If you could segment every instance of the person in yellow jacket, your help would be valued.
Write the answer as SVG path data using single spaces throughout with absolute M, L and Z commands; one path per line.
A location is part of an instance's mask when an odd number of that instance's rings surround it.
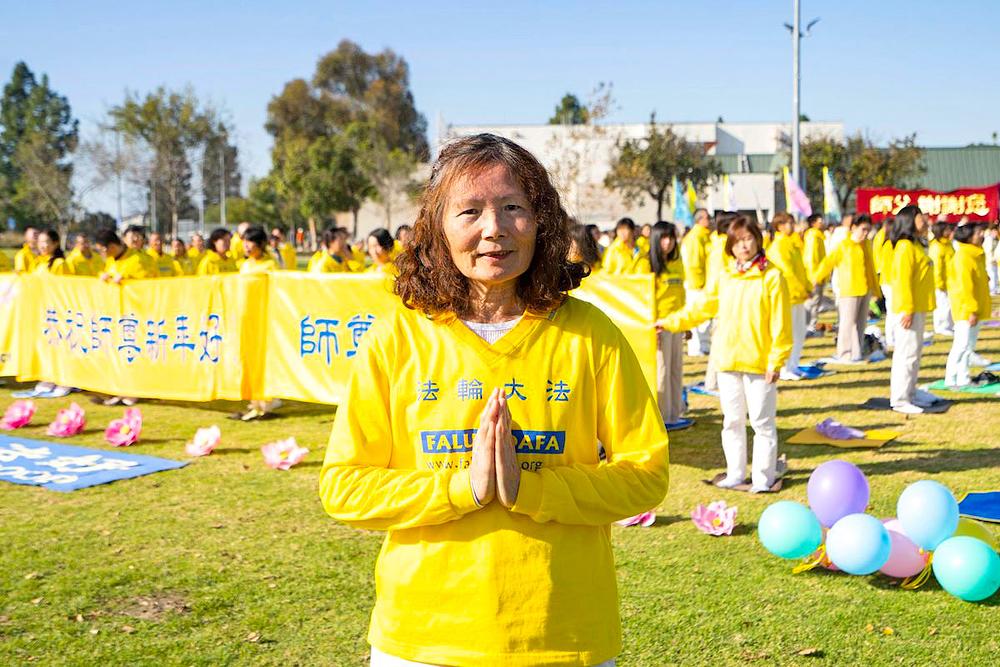
M 348 237 L 347 229 L 335 227 L 323 231 L 322 238 L 322 247 L 311 258 L 307 266 L 307 271 L 313 273 L 335 273 L 354 272 L 359 269 L 350 254 L 351 250 L 347 241 Z
M 710 229 L 711 220 L 707 210 L 700 208 L 694 212 L 692 228 L 684 235 L 681 245 L 681 257 L 684 265 L 686 297 L 690 301 L 697 301 L 703 298 L 707 273 L 707 262 L 712 233 Z M 687 347 L 687 353 L 691 356 L 704 356 L 710 352 L 710 322 L 706 322 L 692 331 Z
M 700 303 L 692 304 L 657 321 L 657 325 L 669 331 L 683 331 L 708 318 L 716 317 L 717 328 L 713 336 L 712 358 L 718 371 L 718 384 L 723 417 L 722 444 L 727 463 L 726 477 L 717 484 L 722 487 L 731 488 L 745 483 L 747 459 L 747 441 L 746 428 L 748 417 L 755 434 L 751 480 L 751 492 L 769 491 L 783 472 L 777 464 L 778 436 L 776 427 L 777 381 L 792 348 L 791 318 L 787 283 L 780 270 L 769 262 L 762 250 L 762 234 L 756 223 L 741 214 L 733 220 L 728 229 L 726 251 L 732 262 L 727 263 L 718 281 L 716 291 Z
M 710 239 L 706 264 L 706 279 L 703 298 L 709 295 L 718 293 L 718 285 L 720 278 L 726 271 L 731 259 L 726 252 L 726 245 L 729 227 L 736 218 L 737 214 L 727 212 L 719 215 L 715 223 L 715 230 Z M 714 395 L 718 393 L 717 370 L 709 342 L 709 355 L 702 387 L 707 392 Z M 699 326 L 704 327 L 710 340 L 714 340 L 714 333 L 715 325 L 714 318 L 706 321 Z M 694 299 L 689 293 L 687 300 L 693 303 Z
M 570 227 L 570 246 L 568 254 L 568 261 L 585 264 L 592 275 L 602 270 L 602 262 L 599 247 L 595 238 L 587 226 L 575 224 Z
M 953 234 L 957 245 L 948 266 L 948 288 L 954 326 L 954 336 L 946 367 L 945 384 L 950 387 L 959 388 L 970 383 L 969 368 L 975 349 L 982 321 L 989 318 L 991 313 L 991 299 L 985 253 L 982 247 L 986 229 L 984 224 L 969 223 L 958 227 Z
M 284 270 L 297 270 L 297 253 L 294 246 L 286 240 L 284 233 L 280 228 L 274 227 L 271 231 L 270 241 L 272 250 L 279 261 L 280 267 Z
M 825 223 L 822 214 L 812 214 L 805 220 L 805 228 L 802 233 L 802 259 L 808 276 L 816 272 L 826 256 L 826 241 L 823 229 Z M 825 282 L 819 283 L 812 281 L 813 285 L 811 293 L 805 303 L 807 322 L 807 331 L 816 334 L 819 317 L 825 306 L 824 301 Z
M 660 504 L 668 484 L 667 434 L 636 357 L 616 325 L 596 307 L 567 295 L 586 273 L 583 265 L 567 261 L 567 216 L 544 167 L 530 153 L 508 139 L 480 133 L 445 145 L 425 189 L 415 224 L 415 246 L 427 255 L 402 254 L 396 292 L 407 306 L 376 322 L 363 339 L 333 428 L 320 476 L 320 495 L 325 510 L 335 519 L 362 529 L 388 531 L 375 569 L 376 599 L 368 636 L 373 667 L 414 663 L 463 666 L 610 665 L 622 648 L 610 524 Z
M 250 222 L 240 222 L 237 226 L 236 232 L 231 235 L 230 246 L 228 253 L 229 257 L 235 262 L 241 262 L 245 257 L 245 252 L 243 246 L 243 238 L 247 230 L 250 226 Z
M 112 228 L 99 231 L 95 238 L 95 245 L 105 259 L 105 264 L 101 272 L 98 276 L 101 280 L 118 284 L 125 280 L 156 278 L 157 272 L 148 255 L 127 247 Z
M 878 295 L 879 290 L 868 238 L 871 231 L 871 218 L 866 214 L 862 214 L 853 219 L 849 235 L 830 252 L 811 275 L 814 282 L 823 282 L 836 269 L 838 284 L 838 330 L 836 359 L 842 363 L 860 363 L 864 361 L 863 342 L 871 298 Z
M 644 251 L 637 242 L 635 224 L 630 218 L 622 218 L 617 223 L 615 229 L 615 239 L 604 254 L 602 261 L 603 270 L 609 274 L 627 274 L 646 273 L 650 272 L 648 252 Z
M 103 271 L 104 261 L 100 254 L 92 250 L 88 238 L 83 234 L 76 234 L 74 241 L 74 248 L 66 256 L 66 261 L 74 275 L 87 276 L 97 276 Z
M 931 230 L 933 238 L 928 245 L 928 255 L 933 265 L 935 288 L 935 300 L 936 304 L 933 315 L 933 329 L 936 334 L 948 337 L 953 335 L 952 319 L 947 286 L 947 275 L 948 267 L 955 252 L 952 246 L 952 239 L 955 229 L 955 224 L 940 220 L 931 225 Z
M 918 414 L 931 404 L 918 396 L 917 381 L 923 348 L 924 332 L 927 313 L 933 311 L 935 303 L 933 268 L 926 251 L 926 219 L 916 206 L 910 204 L 897 213 L 890 234 L 892 246 L 891 291 L 895 322 L 895 348 L 893 353 L 890 383 L 890 404 L 895 411 L 907 414 Z
M 149 246 L 145 251 L 153 260 L 157 267 L 157 272 L 160 277 L 175 277 L 184 275 L 184 269 L 174 256 L 165 253 L 162 234 L 155 232 L 150 235 L 149 242 Z
M 891 241 L 891 231 L 895 220 L 887 216 L 873 238 L 873 261 L 883 299 L 885 318 L 885 339 L 887 347 L 894 348 L 896 318 L 894 313 L 892 301 L 892 289 L 893 245 Z
M 192 235 L 190 245 L 187 250 L 187 255 L 196 271 L 207 250 L 204 238 L 201 234 L 197 233 Z
M 72 267 L 66 260 L 61 245 L 60 236 L 55 229 L 48 228 L 38 232 L 37 241 L 38 256 L 34 259 L 32 273 L 40 274 L 45 273 L 53 275 L 73 275 Z
M 673 223 L 661 221 L 653 225 L 650 237 L 651 252 L 650 257 L 651 268 L 654 275 L 654 301 L 657 321 L 684 307 L 686 294 L 684 289 L 685 267 L 680 255 L 677 228 Z M 693 425 L 693 420 L 682 417 L 685 409 L 683 394 L 683 370 L 684 334 L 659 328 L 657 332 L 657 400 L 665 427 L 668 431 L 684 429 Z
M 398 269 L 393 259 L 394 240 L 388 229 L 378 228 L 369 233 L 366 239 L 367 250 L 371 263 L 367 271 L 387 274 L 394 277 L 399 275 Z
M 32 226 L 28 226 L 25 230 L 24 237 L 24 243 L 21 249 L 19 249 L 14 258 L 14 271 L 18 273 L 28 273 L 32 272 L 37 252 L 38 229 Z
M 183 240 L 179 238 L 174 238 L 171 242 L 171 254 L 173 258 L 181 268 L 183 275 L 188 276 L 195 274 L 197 267 L 188 254 L 188 250 Z
M 196 271 L 196 275 L 214 275 L 235 272 L 239 269 L 230 254 L 230 247 L 231 233 L 224 228 L 215 228 L 210 235 L 208 242 L 208 249 L 202 258 Z
M 801 248 L 796 240 L 800 238 L 795 232 L 795 219 L 787 212 L 777 212 L 771 222 L 774 233 L 772 242 L 766 250 L 767 259 L 782 271 L 788 287 L 791 312 L 793 343 L 792 350 L 786 363 L 780 374 L 780 379 L 796 381 L 802 379 L 799 368 L 807 331 L 807 317 L 805 303 L 812 290 L 812 284 L 808 276 L 801 253 Z

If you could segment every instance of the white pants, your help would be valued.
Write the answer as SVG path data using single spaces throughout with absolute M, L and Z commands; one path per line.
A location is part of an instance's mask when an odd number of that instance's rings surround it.
M 710 348 L 710 335 L 711 321 L 709 320 L 700 325 L 691 331 L 692 336 L 688 341 L 688 355 L 695 356 L 708 355 Z M 693 303 L 700 302 L 704 297 L 704 290 L 698 289 L 688 289 L 686 293 L 686 302 Z
M 892 358 L 890 384 L 890 403 L 893 407 L 906 403 L 913 403 L 916 389 L 920 362 L 922 355 L 926 313 L 921 312 L 913 314 L 910 328 L 905 328 L 900 325 L 896 327 L 894 349 Z
M 989 259 L 987 261 L 987 271 L 991 294 L 996 294 L 1000 293 L 1000 265 L 996 262 Z
M 675 423 L 680 419 L 683 408 L 683 334 L 660 331 L 657 338 L 657 391 L 658 403 L 662 418 L 665 424 Z
M 950 334 L 953 328 L 953 324 L 950 303 L 947 292 L 943 290 L 935 290 L 936 300 L 936 305 L 933 317 L 933 324 L 934 332 L 940 334 Z
M 717 375 L 721 408 L 724 416 L 721 438 L 727 464 L 727 477 L 743 480 L 746 476 L 747 458 L 747 436 L 746 429 L 748 418 L 754 432 L 751 480 L 753 486 L 767 488 L 775 483 L 778 446 L 776 422 L 777 384 L 765 382 L 764 375 L 733 372 L 719 371 Z
M 896 317 L 892 307 L 891 288 L 890 284 L 879 284 L 882 291 L 885 303 L 885 341 L 887 347 L 894 347 L 895 343 L 895 325 Z
M 429 663 L 418 663 L 386 654 L 372 646 L 370 649 L 371 659 L 370 663 L 371 667 L 428 667 Z M 611 659 L 593 667 L 615 667 L 616 663 L 616 659 Z
M 806 309 L 804 304 L 795 304 L 791 306 L 791 313 L 792 333 L 793 343 L 791 352 L 785 367 L 788 372 L 797 374 L 806 337 L 807 319 Z
M 947 360 L 945 381 L 946 385 L 964 385 L 970 382 L 969 368 L 971 358 L 974 352 L 980 329 L 980 325 L 970 326 L 968 320 L 954 321 L 954 335 L 952 347 Z

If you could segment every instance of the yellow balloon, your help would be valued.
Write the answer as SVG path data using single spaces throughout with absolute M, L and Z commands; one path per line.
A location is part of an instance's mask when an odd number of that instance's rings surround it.
M 995 551 L 1000 551 L 1000 544 L 997 537 L 991 529 L 986 525 L 978 521 L 971 519 L 962 517 L 959 521 L 958 526 L 953 536 L 968 536 L 982 541 L 989 545 Z

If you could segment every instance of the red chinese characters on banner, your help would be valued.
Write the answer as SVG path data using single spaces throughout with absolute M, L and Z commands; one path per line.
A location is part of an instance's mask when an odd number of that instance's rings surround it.
M 964 217 L 976 221 L 997 221 L 1000 208 L 1000 183 L 994 185 L 975 188 L 964 188 L 946 192 L 939 192 L 928 190 L 903 190 L 892 188 L 859 188 L 856 192 L 858 213 L 867 213 L 877 222 L 888 216 L 894 215 L 905 206 L 912 204 L 917 205 L 923 213 L 935 219 L 943 215 L 948 222 L 957 222 Z

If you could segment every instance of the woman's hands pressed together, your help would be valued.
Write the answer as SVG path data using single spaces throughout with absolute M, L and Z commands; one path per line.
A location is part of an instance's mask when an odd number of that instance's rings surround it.
M 470 475 L 473 490 L 480 505 L 486 505 L 496 496 L 506 508 L 512 507 L 517 498 L 520 480 L 520 469 L 516 456 L 515 446 L 511 433 L 511 417 L 507 401 L 499 389 L 493 389 L 480 417 L 479 428 L 473 442 L 472 460 L 470 466 Z

